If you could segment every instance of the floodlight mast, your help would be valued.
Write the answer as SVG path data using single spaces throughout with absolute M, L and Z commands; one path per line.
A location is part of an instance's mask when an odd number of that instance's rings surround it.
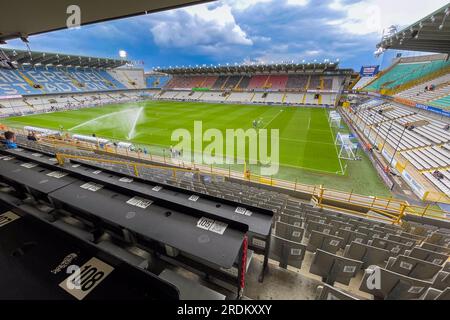
M 398 31 L 398 27 L 394 25 L 391 25 L 391 26 L 383 30 L 382 36 L 381 43 L 380 47 L 374 52 L 375 57 L 378 58 L 383 54 L 384 54 L 387 49 L 383 46 L 384 42 L 385 42 L 392 38 Z
M 125 60 L 127 57 L 127 52 L 124 50 L 119 50 L 119 55 L 121 59 Z

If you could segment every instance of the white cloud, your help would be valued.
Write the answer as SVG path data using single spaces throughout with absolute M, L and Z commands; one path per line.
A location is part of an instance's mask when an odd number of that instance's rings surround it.
M 306 50 L 305 52 L 304 50 L 304 55 L 310 57 L 315 57 L 319 56 L 322 52 L 321 50 Z
M 404 27 L 415 22 L 445 5 L 449 1 L 445 0 L 437 0 L 415 1 L 412 4 L 411 0 L 370 0 L 362 1 L 352 4 L 348 4 L 342 3 L 342 0 L 335 0 L 328 6 L 334 10 L 347 13 L 347 18 L 336 20 L 330 20 L 328 24 L 338 26 L 348 33 L 359 35 L 366 35 L 372 33 L 377 33 L 381 34 L 384 29 L 392 25 L 398 25 Z
M 304 6 L 308 4 L 309 2 L 309 0 L 287 0 L 287 4 L 290 5 Z
M 243 11 L 241 10 L 245 10 L 257 4 L 262 3 L 269 3 L 277 0 L 226 0 L 222 2 L 224 2 L 230 5 L 233 9 Z
M 256 42 L 265 43 L 269 43 L 272 39 L 271 37 L 263 36 L 255 36 L 251 38 L 253 39 L 252 40 Z
M 279 6 L 281 1 L 282 0 L 222 0 L 222 2 L 228 4 L 233 10 L 237 10 L 241 11 L 249 9 L 251 7 L 261 3 L 272 3 Z M 307 5 L 311 0 L 286 0 L 287 5 L 303 6 Z
M 151 30 L 156 44 L 165 47 L 172 47 L 179 48 L 197 46 L 206 46 L 210 45 L 215 47 L 229 45 L 252 45 L 253 42 L 235 21 L 231 7 L 226 3 L 216 7 L 212 7 L 207 5 L 194 6 L 189 8 L 176 10 L 168 13 L 163 16 L 166 19 L 159 19 L 152 24 Z

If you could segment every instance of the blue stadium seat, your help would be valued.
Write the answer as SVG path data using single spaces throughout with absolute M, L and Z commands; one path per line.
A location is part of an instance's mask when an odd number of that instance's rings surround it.
M 24 67 L 16 70 L 0 69 L 0 95 L 6 96 L 17 95 L 27 95 L 53 93 L 66 93 L 121 90 L 127 89 L 124 85 L 114 78 L 105 70 L 65 68 L 47 67 Z
M 147 88 L 149 88 L 153 89 L 153 88 L 157 89 L 161 89 L 165 87 L 171 79 L 171 77 L 167 76 L 150 76 L 146 78 L 146 84 Z
M 431 104 L 435 106 L 440 107 L 444 109 L 450 109 L 450 95 L 447 96 L 436 100 L 435 100 L 430 103 Z
M 450 65 L 450 61 L 438 60 L 434 61 L 421 62 L 409 63 L 400 63 L 396 65 L 390 70 L 386 73 L 382 75 L 376 80 L 366 87 L 365 89 L 371 91 L 378 91 L 384 89 L 392 89 L 396 87 L 418 79 L 428 75 L 441 69 L 448 68 Z

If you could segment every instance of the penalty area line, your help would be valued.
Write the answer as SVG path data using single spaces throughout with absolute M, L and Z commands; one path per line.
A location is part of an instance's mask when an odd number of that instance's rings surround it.
M 284 110 L 280 110 L 267 124 L 262 128 L 265 129 L 276 119 L 280 116 L 280 114 L 284 112 Z

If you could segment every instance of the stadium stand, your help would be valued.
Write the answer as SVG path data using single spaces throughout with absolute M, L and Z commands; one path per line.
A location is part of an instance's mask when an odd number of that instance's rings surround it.
M 320 90 L 321 88 L 322 82 L 320 77 L 316 75 L 310 77 L 309 84 L 307 89 L 316 90 Z
M 432 105 L 436 105 L 437 107 L 441 107 L 448 108 L 450 105 L 450 101 L 448 101 L 448 97 L 450 94 L 450 73 L 449 73 L 424 83 L 422 83 L 414 87 L 407 90 L 401 92 L 397 94 L 397 96 L 412 100 L 421 103 L 425 104 L 429 102 Z
M 286 89 L 286 87 L 288 80 L 288 76 L 286 75 L 281 75 L 279 76 L 270 76 L 268 80 L 267 87 L 271 89 L 272 90 L 279 90 L 281 91 Z
M 367 76 L 365 77 L 361 77 L 358 81 L 353 88 L 355 90 L 359 90 L 365 87 L 376 78 Z
M 177 77 L 173 77 L 169 82 L 166 87 L 168 88 L 166 89 L 191 89 L 195 87 L 197 83 L 201 81 L 202 78 L 201 78 L 197 76 L 193 77 L 189 76 L 179 76 Z
M 309 84 L 309 76 L 301 75 L 293 75 L 289 77 L 286 87 L 288 89 L 293 89 L 306 90 Z
M 68 69 L 49 67 L 36 67 L 31 68 L 12 70 L 0 70 L 0 95 L 6 96 L 54 93 L 94 92 L 99 91 L 123 90 L 127 87 L 104 70 L 84 69 L 66 68 Z
M 110 299 L 219 300 L 244 298 L 246 284 L 263 280 L 271 259 L 270 283 L 282 283 L 281 290 L 312 291 L 317 300 L 411 299 L 420 300 L 450 300 L 450 221 L 442 217 L 425 217 L 430 205 L 422 212 L 411 213 L 409 202 L 392 197 L 383 199 L 382 208 L 375 206 L 379 197 L 359 196 L 353 192 L 344 201 L 338 190 L 331 191 L 335 197 L 327 199 L 323 185 L 305 194 L 296 188 L 289 190 L 261 178 L 256 182 L 246 175 L 244 179 L 217 173 L 183 163 L 180 167 L 159 162 L 129 143 L 119 143 L 93 136 L 84 143 L 67 133 L 44 129 L 40 132 L 28 127 L 15 133 L 18 147 L 13 149 L 0 148 L 0 272 L 10 275 L 0 280 L 0 298 L 31 299 L 69 299 L 63 291 L 63 278 L 50 277 L 49 271 L 61 262 L 67 263 L 68 252 L 74 252 L 77 260 L 91 256 L 115 270 L 106 282 L 88 297 L 94 300 Z M 126 61 L 28 52 L 14 52 L 13 66 L 0 68 L 0 117 L 66 110 L 151 99 L 165 99 L 179 101 L 209 101 L 221 103 L 257 103 L 281 105 L 335 107 L 345 89 L 347 75 L 354 73 L 332 63 L 219 67 L 190 70 L 164 70 L 144 76 L 144 70 L 128 69 Z M 450 64 L 439 56 L 428 57 L 402 58 L 375 80 L 361 78 L 354 88 L 366 86 L 368 90 L 397 95 L 387 100 L 364 98 L 358 106 L 347 105 L 342 113 L 373 145 L 367 144 L 367 149 L 379 151 L 405 179 L 414 180 L 402 170 L 412 167 L 445 195 L 450 195 L 450 121 L 400 104 L 396 97 L 446 109 L 450 101 L 448 74 L 443 74 Z M 57 294 L 48 289 L 48 282 L 59 288 Z M 369 210 L 361 199 L 373 201 Z M 391 202 L 400 207 L 389 212 Z M 9 36 L 0 33 L 0 43 Z M 35 289 L 42 290 L 36 297 Z
M 448 169 L 450 166 L 450 138 L 447 119 L 438 120 L 430 116 L 419 114 L 410 108 L 403 107 L 395 103 L 387 102 L 380 105 L 375 104 L 371 101 L 356 107 L 358 108 L 348 114 L 356 126 L 375 145 L 376 145 L 382 153 L 386 144 L 394 150 L 398 150 L 403 159 L 403 162 L 411 164 L 417 171 L 431 182 L 434 187 L 444 194 L 450 194 L 450 180 Z
M 433 284 L 432 283 L 409 277 L 378 267 L 374 267 L 367 269 L 360 287 L 361 291 L 371 294 L 377 300 L 403 300 L 420 299 Z M 381 283 L 377 289 L 376 285 L 372 287 L 367 284 L 371 283 L 369 278 L 375 273 L 379 274 Z
M 380 214 L 372 216 L 343 209 L 322 209 L 313 198 L 310 202 L 296 198 L 296 193 L 286 193 L 278 188 L 241 182 L 188 169 L 178 171 L 164 166 L 136 168 L 131 165 L 132 157 L 105 152 L 104 146 L 91 146 L 97 150 L 59 147 L 52 143 L 27 141 L 25 136 L 18 135 L 19 150 L 0 150 L 0 183 L 0 199 L 13 199 L 9 204 L 24 206 L 23 199 L 27 198 L 44 203 L 54 211 L 66 211 L 77 223 L 66 223 L 66 216 L 41 212 L 31 214 L 40 217 L 55 228 L 76 236 L 135 267 L 154 272 L 157 277 L 167 281 L 179 289 L 181 299 L 201 298 L 224 299 L 223 288 L 212 290 L 201 281 L 188 281 L 170 268 L 156 271 L 150 263 L 153 258 L 184 268 L 216 277 L 235 286 L 242 285 L 243 251 L 248 236 L 248 265 L 253 261 L 253 252 L 278 261 L 280 269 L 296 268 L 304 270 L 309 278 L 320 279 L 316 299 L 357 300 L 361 296 L 377 299 L 441 299 L 447 297 L 450 248 L 450 226 L 444 221 L 429 224 L 410 222 L 404 215 L 396 219 Z M 21 79 L 17 87 L 27 89 L 14 97 L 0 100 L 0 114 L 7 116 L 85 107 L 143 99 L 143 86 L 157 99 L 243 103 L 288 104 L 334 107 L 344 88 L 345 70 L 332 69 L 331 74 L 318 71 L 311 74 L 259 74 L 259 70 L 237 74 L 220 71 L 212 77 L 209 73 L 180 76 L 176 71 L 149 74 L 144 78 L 143 71 L 112 68 L 37 67 L 1 70 L 4 78 Z M 349 111 L 349 118 L 372 139 L 379 140 L 396 149 L 422 174 L 444 192 L 448 191 L 450 140 L 445 122 L 393 103 L 373 99 Z M 234 237 L 227 232 L 225 240 L 217 238 L 207 239 L 213 250 L 201 250 L 201 244 L 190 242 L 190 231 L 180 239 L 170 219 L 180 217 L 194 225 L 199 214 L 229 225 Z M 154 222 L 168 230 L 168 235 L 130 222 L 133 218 L 122 216 L 133 213 L 150 220 L 157 216 L 163 220 Z M 107 238 L 95 242 L 91 230 L 83 225 L 86 221 L 95 228 L 100 221 Z M 380 272 L 383 289 L 373 289 L 368 284 L 373 272 Z M 350 294 L 332 286 L 336 283 L 350 288 L 360 277 L 359 292 Z M 158 254 L 150 259 L 134 253 L 137 247 L 144 251 L 154 247 Z M 150 204 L 146 207 L 128 213 L 125 204 L 130 202 L 135 206 Z M 58 82 L 63 79 L 77 89 L 66 91 Z M 62 139 L 56 133 L 58 144 L 68 142 L 69 136 Z M 79 202 L 76 192 L 81 192 L 86 201 Z M 62 164 L 60 152 L 70 156 Z M 257 228 L 259 218 L 264 221 L 264 228 Z M 245 206 L 243 218 L 235 215 Z M 43 178 L 56 189 L 46 188 Z M 100 210 L 97 202 L 109 204 Z M 231 255 L 221 255 L 228 250 L 233 251 Z M 143 226 L 153 222 L 141 220 Z M 433 172 L 439 170 L 443 178 Z M 22 199 L 14 199 L 18 192 Z
M 224 84 L 221 89 L 224 90 L 231 90 L 235 89 L 238 85 L 242 78 L 242 76 L 229 76 Z
M 349 301 L 357 300 L 361 300 L 349 294 L 332 286 L 325 284 L 323 285 L 318 287 L 317 289 L 317 293 L 316 300 L 351 300 Z
M 285 96 L 285 94 L 281 93 L 266 93 L 261 95 L 261 100 L 266 104 L 282 104 Z M 258 95 L 257 93 L 256 95 Z
M 142 89 L 146 88 L 145 78 L 143 73 L 145 72 L 141 69 L 129 69 L 120 68 L 116 69 L 110 70 L 107 72 L 112 75 L 114 79 L 117 79 L 120 83 L 125 84 L 127 89 Z
M 236 88 L 238 90 L 244 90 L 248 88 L 252 78 L 251 76 L 245 75 L 245 77 L 244 75 L 240 81 L 240 82 Z
M 364 90 L 373 91 L 386 91 L 398 89 L 400 87 L 407 84 L 433 75 L 441 70 L 446 69 L 450 66 L 450 61 L 446 61 L 443 55 L 434 55 L 432 56 L 423 56 L 417 57 L 401 58 L 391 67 L 383 73 L 374 81 L 367 86 Z
M 259 89 L 264 89 L 266 86 L 269 76 L 267 75 L 255 75 L 257 76 L 253 76 L 249 83 L 248 88 L 248 89 L 252 90 Z
M 317 275 L 326 283 L 319 285 L 317 299 L 358 299 L 366 293 L 377 299 L 431 299 L 444 298 L 449 265 L 445 264 L 450 255 L 448 244 L 450 237 L 450 229 L 444 229 L 436 226 L 404 221 L 402 226 L 393 225 L 376 219 L 362 218 L 351 214 L 317 208 L 285 194 L 224 180 L 208 180 L 194 174 L 183 174 L 175 176 L 163 168 L 141 169 L 139 179 L 134 176 L 133 169 L 126 165 L 104 163 L 93 160 L 74 160 L 55 170 L 62 170 L 69 173 L 86 172 L 92 182 L 111 181 L 124 177 L 132 178 L 135 182 L 122 184 L 130 188 L 136 188 L 138 180 L 147 181 L 164 189 L 172 187 L 179 188 L 177 192 L 195 192 L 202 199 L 209 195 L 220 199 L 239 202 L 243 206 L 254 206 L 253 212 L 264 209 L 272 211 L 275 216 L 275 222 L 270 256 L 280 263 L 280 267 L 306 268 L 312 276 Z M 104 155 L 86 151 L 56 148 L 49 145 L 28 141 L 20 136 L 18 141 L 24 149 L 2 152 L 1 160 L 5 161 L 5 154 L 21 160 L 16 165 L 33 162 L 37 162 L 39 166 L 52 166 L 56 165 L 55 152 L 62 152 L 88 156 L 92 158 L 105 159 Z M 386 285 L 382 291 L 373 290 L 367 287 L 368 277 L 374 269 L 374 264 L 379 267 L 382 283 Z M 349 295 L 344 290 L 331 287 L 336 282 L 349 287 L 358 275 L 366 275 L 360 283 L 361 295 Z M 180 288 L 184 288 L 182 296 L 185 300 L 189 297 L 183 281 L 179 283 L 178 275 L 166 271 L 162 275 Z M 0 177 L 11 177 L 7 168 L 0 172 Z M 216 299 L 221 297 L 208 290 L 203 290 Z M 92 170 L 100 170 L 104 172 L 92 177 Z M 39 167 L 29 166 L 33 172 L 39 172 Z M 411 286 L 420 287 L 417 291 L 411 292 Z M 105 244 L 102 249 L 107 251 L 110 246 Z M 116 248 L 111 250 L 117 254 L 121 251 Z M 311 261 L 307 262 L 306 256 L 312 257 Z M 396 286 L 396 282 L 406 283 Z M 119 159 L 112 156 L 106 159 Z M 10 166 L 15 163 L 6 161 Z M 60 197 L 54 194 L 51 198 Z M 40 152 L 45 156 L 37 156 Z
M 262 104 L 294 105 L 334 107 L 343 91 L 347 78 L 353 73 L 349 70 L 338 68 L 338 64 L 329 63 L 315 65 L 307 64 L 260 65 L 256 66 L 239 65 L 223 67 L 217 67 L 156 69 L 156 73 L 169 75 L 173 79 L 162 88 L 163 92 L 156 98 L 172 100 L 220 102 L 227 103 L 240 103 L 247 104 L 251 103 Z M 204 94 L 194 96 L 190 94 L 176 92 L 178 91 L 200 91 Z
M 243 92 L 232 92 L 226 99 L 227 102 L 246 103 L 251 103 L 254 95 L 253 93 Z
M 146 74 L 145 79 L 146 83 L 146 87 L 150 89 L 161 89 L 165 87 L 171 79 L 170 77 L 165 75 L 151 74 Z
M 212 89 L 222 90 L 224 86 L 225 86 L 227 82 L 229 77 L 227 76 L 219 76 L 216 81 L 212 87 Z
M 217 81 L 217 77 L 215 76 L 207 76 L 206 79 L 202 85 L 202 88 L 208 88 L 208 89 L 212 88 L 216 81 Z
M 430 104 L 435 106 L 444 108 L 445 109 L 449 109 L 450 103 L 450 95 L 446 95 L 448 96 L 431 101 L 431 103 Z M 450 86 L 449 86 L 445 88 L 445 91 L 448 92 L 450 87 Z
M 114 91 L 116 92 L 104 93 L 67 94 L 60 95 L 27 96 L 27 97 L 2 100 L 0 110 L 0 117 L 5 117 L 26 115 L 40 113 L 51 112 L 61 110 L 70 110 L 116 103 L 122 103 L 134 101 L 138 101 L 144 99 L 148 99 L 148 96 L 142 96 L 142 91 Z

